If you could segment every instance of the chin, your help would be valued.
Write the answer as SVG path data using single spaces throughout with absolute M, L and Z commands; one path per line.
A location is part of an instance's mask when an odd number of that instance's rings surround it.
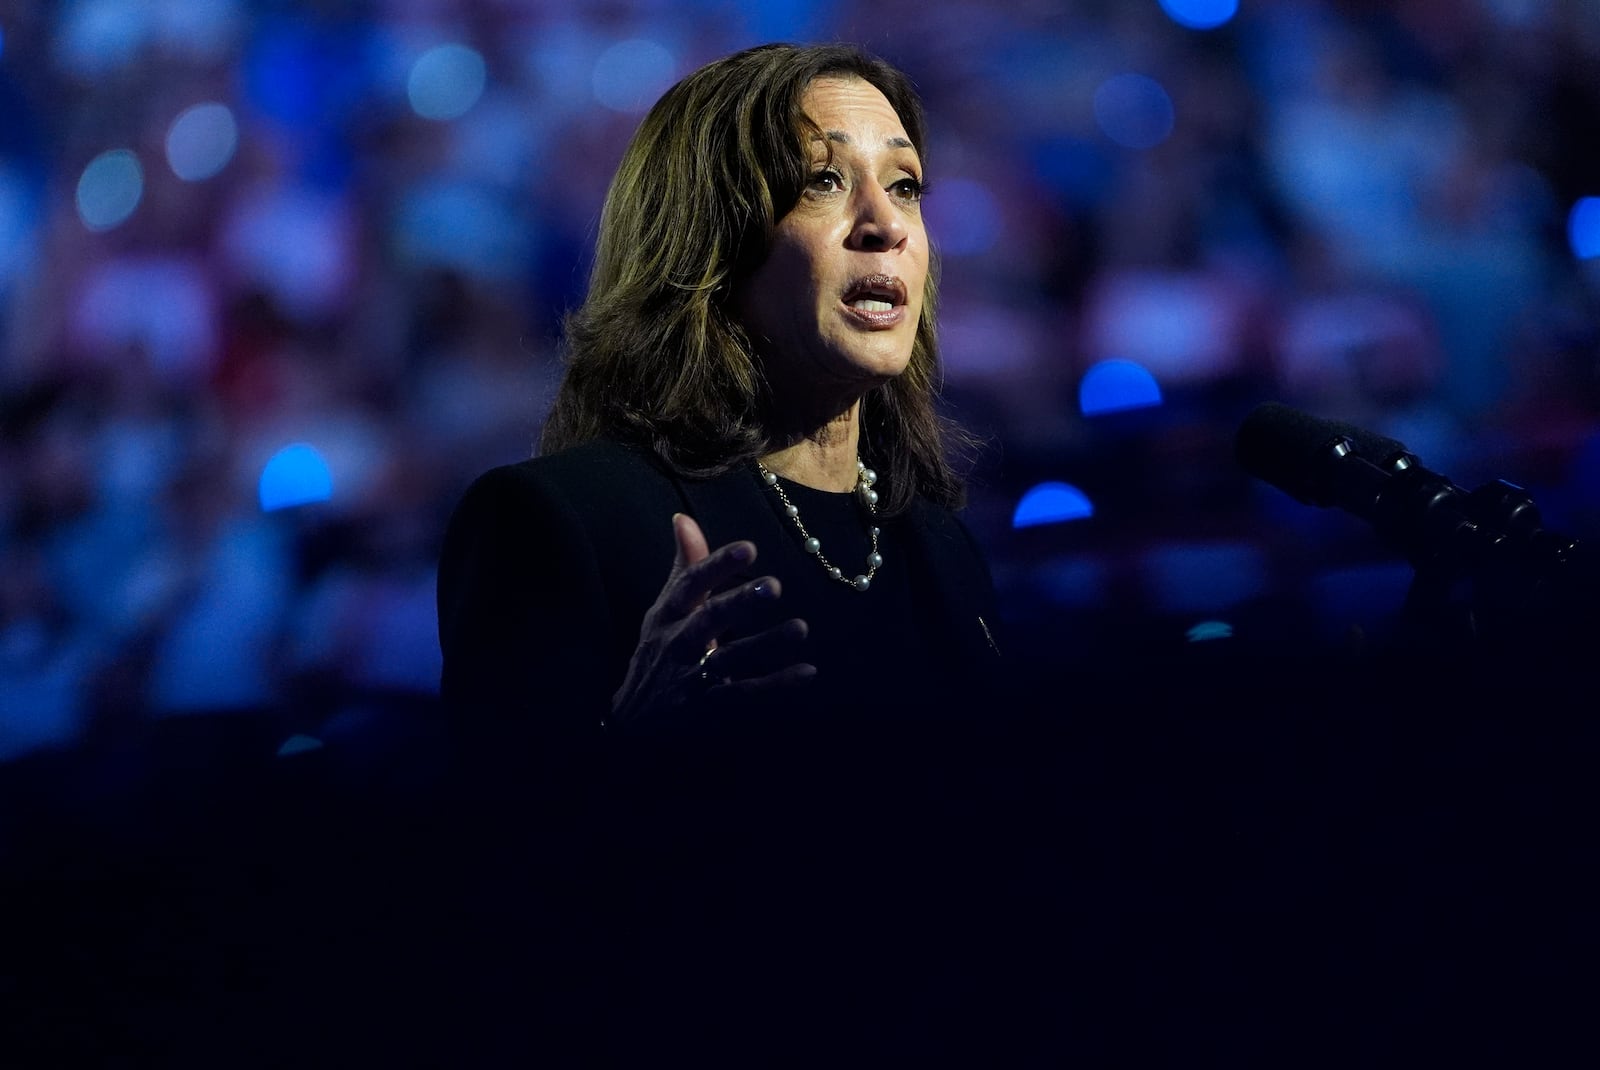
M 893 380 L 903 373 L 909 365 L 909 356 L 903 357 L 868 359 L 858 359 L 851 362 L 852 378 L 861 381 L 867 390 Z
M 855 374 L 881 382 L 896 378 L 909 367 L 914 339 L 908 338 L 903 341 L 883 339 L 873 339 L 865 344 L 858 340 L 857 344 L 845 347 L 839 355 L 841 362 Z

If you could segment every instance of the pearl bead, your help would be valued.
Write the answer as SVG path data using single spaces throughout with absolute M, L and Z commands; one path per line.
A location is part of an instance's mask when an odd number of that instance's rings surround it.
M 756 461 L 756 466 L 764 484 L 775 491 L 787 518 L 792 521 L 803 538 L 803 547 L 807 553 L 817 558 L 831 580 L 849 584 L 858 591 L 865 592 L 870 586 L 872 575 L 883 564 L 883 557 L 876 551 L 881 528 L 869 527 L 872 548 L 867 557 L 868 573 L 847 578 L 841 568 L 833 565 L 822 555 L 820 539 L 807 534 L 797 506 L 789 500 L 777 475 Z M 872 486 L 878 476 L 858 458 L 855 491 L 869 518 L 875 518 L 875 507 L 879 496 Z

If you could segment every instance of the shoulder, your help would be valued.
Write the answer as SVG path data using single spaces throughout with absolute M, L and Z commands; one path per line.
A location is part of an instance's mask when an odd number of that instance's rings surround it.
M 671 533 L 667 518 L 681 508 L 678 487 L 653 455 L 612 442 L 592 442 L 558 453 L 491 469 L 472 482 L 456 506 L 446 530 L 440 568 L 441 591 L 453 589 L 459 577 L 493 567 L 535 568 L 562 582 L 583 571 L 613 572 L 644 556 L 654 565 L 663 552 L 671 560 Z
M 924 539 L 931 553 L 939 557 L 971 566 L 976 565 L 986 570 L 985 558 L 977 542 L 966 525 L 954 511 L 933 503 L 919 496 L 912 503 L 905 515 L 907 523 Z
M 468 490 L 467 497 L 531 494 L 552 494 L 581 497 L 598 483 L 614 487 L 619 484 L 643 486 L 655 484 L 670 484 L 671 477 L 660 460 L 644 450 L 607 440 L 596 440 L 558 452 L 491 469 L 478 478 Z
M 458 516 L 480 516 L 487 513 L 509 524 L 540 518 L 544 523 L 570 524 L 602 531 L 630 516 L 658 515 L 661 509 L 673 510 L 678 497 L 675 482 L 660 460 L 645 451 L 610 441 L 593 441 L 556 453 L 494 468 L 478 477 L 466 490 L 457 511 Z
M 440 591 L 455 590 L 462 575 L 500 574 L 501 569 L 528 572 L 539 588 L 567 588 L 586 578 L 592 590 L 605 590 L 629 610 L 640 598 L 648 606 L 670 567 L 675 549 L 670 521 L 672 513 L 686 510 L 681 484 L 652 453 L 608 441 L 595 441 L 553 454 L 495 468 L 478 477 L 465 492 L 447 527 L 440 567 Z

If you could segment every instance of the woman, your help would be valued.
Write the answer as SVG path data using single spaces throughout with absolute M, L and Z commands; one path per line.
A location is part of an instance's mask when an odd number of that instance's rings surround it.
M 924 131 L 920 105 L 903 74 L 848 47 L 751 49 L 705 67 L 672 88 L 650 112 L 628 149 L 605 202 L 589 296 L 568 324 L 570 366 L 541 440 L 543 457 L 489 473 L 469 491 L 450 528 L 439 577 L 445 696 L 463 720 L 565 735 L 676 728 L 745 699 L 814 719 L 817 705 L 858 719 L 866 699 L 923 703 L 981 681 L 997 662 L 992 591 L 979 553 L 951 512 L 963 490 L 945 455 L 950 433 L 936 414 L 933 258 L 921 213 Z
M 849 1021 L 853 999 L 879 1015 L 919 955 L 949 950 L 955 936 L 922 930 L 940 897 L 904 889 L 959 886 L 958 874 L 929 874 L 928 859 L 959 857 L 947 815 L 975 767 L 938 726 L 982 721 L 998 669 L 992 586 L 974 542 L 953 514 L 963 490 L 945 455 L 952 436 L 935 411 L 934 259 L 922 217 L 924 126 L 919 104 L 904 74 L 849 47 L 761 46 L 708 65 L 667 91 L 634 136 L 606 198 L 588 299 L 568 323 L 569 367 L 535 459 L 489 472 L 468 491 L 449 528 L 439 576 L 444 698 L 473 745 L 475 783 L 530 789 L 555 805 L 592 881 L 576 891 L 616 958 L 606 959 L 580 936 L 573 958 L 607 986 L 599 1005 L 641 1008 L 676 1028 L 693 1017 L 667 993 L 686 993 L 694 1008 L 739 1006 L 750 1029 L 827 990 L 835 1009 L 813 1023 Z M 512 867 L 529 853 L 521 829 L 502 838 Z M 580 797 L 607 816 L 576 825 L 569 818 Z M 627 974 L 636 998 L 618 997 L 617 977 Z M 526 807 L 522 796 L 492 800 L 502 810 Z

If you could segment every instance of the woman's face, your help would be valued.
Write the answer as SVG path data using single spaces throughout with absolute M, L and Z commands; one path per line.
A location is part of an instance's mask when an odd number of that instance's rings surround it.
M 923 305 L 930 250 L 921 214 L 922 169 L 919 158 L 892 106 L 878 88 L 856 78 L 821 78 L 811 84 L 801 101 L 823 136 L 810 146 L 811 176 L 796 206 L 779 221 L 768 257 L 739 290 L 738 311 L 761 359 L 774 396 L 780 403 L 810 394 L 817 401 L 853 401 L 871 387 L 900 374 L 909 361 Z

